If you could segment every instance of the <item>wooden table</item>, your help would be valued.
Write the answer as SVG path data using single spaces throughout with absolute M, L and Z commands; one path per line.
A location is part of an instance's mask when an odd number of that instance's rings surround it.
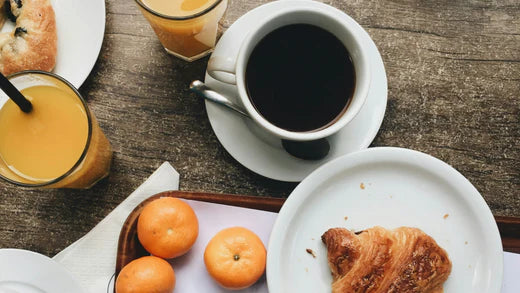
M 419 1 L 405 0 L 395 1 L 375 0 L 359 1 L 331 0 L 326 2 L 349 14 L 365 28 L 378 46 L 386 67 L 389 88 L 388 105 L 383 124 L 372 146 L 400 146 L 426 152 L 454 166 L 475 185 L 496 215 L 520 217 L 520 3 L 516 1 Z M 141 183 L 164 161 L 169 161 L 181 174 L 181 190 L 287 197 L 296 184 L 274 181 L 255 174 L 239 164 L 220 145 L 208 122 L 203 101 L 188 90 L 189 81 L 203 78 L 208 57 L 189 64 L 166 54 L 150 27 L 132 0 L 106 0 L 107 13 L 105 38 L 98 61 L 88 79 L 80 89 L 113 146 L 114 156 L 110 177 L 89 190 L 41 190 L 23 189 L 0 181 L 0 246 L 28 249 L 52 256 L 88 232 Z M 265 2 L 261 0 L 231 0 L 223 27 L 228 27 L 241 15 Z

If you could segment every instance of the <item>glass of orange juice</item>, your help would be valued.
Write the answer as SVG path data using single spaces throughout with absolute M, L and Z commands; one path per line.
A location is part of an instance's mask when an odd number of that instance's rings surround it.
M 143 14 L 150 24 L 167 52 L 182 59 L 190 62 L 198 59 L 210 53 L 214 48 L 216 41 L 219 21 L 223 16 L 226 10 L 228 0 L 135 0 Z
M 77 90 L 69 82 L 54 74 L 41 71 L 24 71 L 7 77 L 15 86 L 32 104 L 34 109 L 29 113 L 22 112 L 19 107 L 4 94 L 0 96 L 0 177 L 12 183 L 27 187 L 62 188 L 89 188 L 109 174 L 112 154 L 111 145 L 101 130 L 96 119 L 89 109 L 85 101 Z

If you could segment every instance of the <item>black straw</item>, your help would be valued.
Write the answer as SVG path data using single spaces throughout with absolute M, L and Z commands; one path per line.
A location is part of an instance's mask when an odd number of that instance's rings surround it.
M 16 103 L 23 112 L 27 113 L 31 112 L 32 108 L 32 105 L 30 101 L 26 99 L 3 74 L 0 74 L 0 87 L 9 97 L 15 103 Z

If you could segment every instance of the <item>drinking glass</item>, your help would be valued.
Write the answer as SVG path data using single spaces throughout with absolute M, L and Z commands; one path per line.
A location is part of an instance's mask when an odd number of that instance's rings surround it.
M 97 121 L 79 92 L 69 82 L 57 75 L 41 71 L 23 71 L 9 76 L 8 78 L 15 86 L 20 91 L 40 86 L 47 87 L 55 87 L 64 93 L 59 95 L 60 99 L 70 99 L 67 104 L 73 103 L 74 107 L 78 107 L 86 116 L 87 132 L 83 126 L 81 133 L 85 132 L 86 138 L 78 135 L 81 139 L 78 145 L 82 145 L 84 140 L 86 142 L 80 155 L 67 171 L 55 177 L 41 176 L 45 179 L 31 177 L 20 172 L 16 165 L 28 163 L 23 161 L 23 156 L 8 156 L 12 158 L 19 158 L 18 164 L 16 159 L 6 162 L 5 157 L 9 154 L 1 153 L 4 148 L 0 147 L 0 178 L 17 185 L 27 187 L 56 188 L 79 188 L 86 189 L 91 187 L 97 182 L 108 175 L 111 163 L 112 153 L 111 145 L 100 128 Z M 58 132 L 52 134 L 56 136 L 56 141 L 42 139 L 42 143 L 33 149 L 30 156 L 46 156 L 46 149 L 52 148 L 54 144 L 67 143 L 72 146 L 71 137 L 67 137 Z M 6 116 L 5 107 L 9 107 L 9 98 L 4 95 L 0 95 L 0 115 L 0 123 L 9 117 L 17 116 Z M 38 172 L 45 172 L 46 168 L 51 168 L 54 163 L 66 165 L 64 161 L 38 166 Z M 31 113 L 21 115 L 37 115 L 33 112 L 48 109 L 52 110 L 56 108 L 46 108 L 34 106 Z M 9 139 L 16 135 L 23 135 L 18 132 L 5 135 L 4 139 Z M 63 128 L 72 127 L 63 120 Z M 19 119 L 30 119 L 24 116 L 18 115 Z M 48 157 L 47 161 L 52 160 L 54 156 Z M 23 136 L 19 139 L 23 144 Z M 36 118 L 45 116 L 32 116 Z M 53 117 L 58 115 L 53 112 Z M 0 132 L 7 130 L 3 128 Z M 5 124 L 0 127 L 5 127 Z
M 135 0 L 143 15 L 148 21 L 155 32 L 161 43 L 167 52 L 186 61 L 194 61 L 211 53 L 215 45 L 217 37 L 219 20 L 223 17 L 227 7 L 228 0 L 209 0 L 211 3 L 204 9 L 200 11 L 194 10 L 194 14 L 182 15 L 166 15 L 155 10 L 146 5 L 142 0 Z M 186 2 L 191 0 L 184 0 Z

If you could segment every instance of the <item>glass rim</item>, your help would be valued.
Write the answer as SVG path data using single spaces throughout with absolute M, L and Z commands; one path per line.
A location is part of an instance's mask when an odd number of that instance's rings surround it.
M 135 0 L 135 1 L 139 6 L 147 11 L 152 14 L 159 17 L 170 20 L 186 20 L 193 19 L 208 13 L 209 12 L 223 1 L 224 0 L 215 0 L 215 2 L 211 5 L 205 9 L 196 13 L 184 16 L 172 16 L 164 14 L 163 14 L 152 9 L 143 3 L 142 0 Z
M 82 96 L 79 92 L 70 82 L 66 80 L 62 77 L 56 74 L 49 72 L 38 70 L 27 70 L 10 74 L 12 75 L 7 76 L 7 80 L 18 76 L 32 74 L 37 74 L 49 76 L 58 80 L 62 82 L 66 85 L 75 93 L 77 97 L 80 101 L 86 113 L 88 126 L 88 130 L 87 139 L 84 149 L 82 153 L 75 164 L 66 172 L 62 175 L 56 178 L 46 182 L 34 184 L 35 183 L 28 183 L 20 182 L 6 177 L 0 174 L 0 178 L 9 182 L 15 185 L 26 187 L 43 187 L 51 185 L 59 182 L 67 177 L 73 173 L 79 166 L 83 161 L 88 151 L 89 146 L 90 146 L 93 129 L 93 126 L 91 113 L 86 102 Z

